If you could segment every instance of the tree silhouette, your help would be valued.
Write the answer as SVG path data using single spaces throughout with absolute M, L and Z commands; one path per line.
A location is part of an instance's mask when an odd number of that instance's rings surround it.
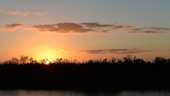
M 44 59 L 38 62 L 33 58 L 26 56 L 22 56 L 19 58 L 12 58 L 6 61 L 2 64 L 0 64 L 0 89 L 33 89 L 31 90 L 39 89 L 37 90 L 43 89 L 47 89 L 54 90 L 58 89 L 71 90 L 88 90 L 86 89 L 93 90 L 117 90 L 121 91 L 128 90 L 136 90 L 139 88 L 140 90 L 147 89 L 151 90 L 156 88 L 157 89 L 161 88 L 170 89 L 170 81 L 169 77 L 170 69 L 169 71 L 170 65 L 170 59 L 160 57 L 156 57 L 153 61 L 146 61 L 142 59 L 134 57 L 134 58 L 130 57 L 126 57 L 122 59 L 113 58 L 109 60 L 105 58 L 97 60 L 91 60 L 84 62 L 74 62 L 66 60 L 59 58 L 52 62 L 48 66 L 44 65 L 49 59 Z
M 113 57 L 113 58 L 109 60 L 109 59 L 106 58 L 97 60 L 90 60 L 83 62 L 78 62 L 78 60 L 71 61 L 71 60 L 64 59 L 60 58 L 55 58 L 57 59 L 52 62 L 49 62 L 50 61 L 46 58 L 39 61 L 38 61 L 35 59 L 31 57 L 26 56 L 22 56 L 18 59 L 19 58 L 11 58 L 11 59 L 4 62 L 2 63 L 5 64 L 46 64 L 47 62 L 54 64 L 127 64 L 125 65 L 132 64 L 170 64 L 170 60 L 168 57 L 167 59 L 162 57 L 157 57 L 152 61 L 145 61 L 144 59 L 133 57 L 134 58 L 127 56 L 129 57 L 125 57 L 122 59 L 117 59 Z

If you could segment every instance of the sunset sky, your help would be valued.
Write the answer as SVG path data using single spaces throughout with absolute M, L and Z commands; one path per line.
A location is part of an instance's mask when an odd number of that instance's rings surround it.
M 48 58 L 51 61 L 57 58 L 75 59 L 79 60 L 98 59 L 106 57 L 107 58 L 115 57 L 118 58 L 131 55 L 146 59 L 151 59 L 157 56 L 166 57 L 170 57 L 170 0 L 0 0 L 0 61 L 3 61 L 13 57 L 28 56 L 33 57 L 39 60 L 44 58 Z

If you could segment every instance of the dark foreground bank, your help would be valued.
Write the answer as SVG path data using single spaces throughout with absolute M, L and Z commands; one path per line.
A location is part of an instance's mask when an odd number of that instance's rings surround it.
M 63 90 L 86 91 L 121 91 L 127 90 L 138 91 L 142 91 L 153 90 L 157 91 L 164 90 L 170 90 L 170 65 L 168 64 L 86 64 L 82 65 L 70 64 L 53 64 L 49 65 L 35 64 L 26 64 L 22 65 L 12 64 L 3 64 L 5 65 L 0 65 L 0 90 L 14 90 L 18 89 L 35 90 Z

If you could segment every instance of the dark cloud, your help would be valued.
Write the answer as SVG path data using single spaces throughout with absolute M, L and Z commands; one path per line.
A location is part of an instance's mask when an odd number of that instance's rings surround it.
M 92 22 L 85 22 L 87 23 L 81 23 L 81 24 L 86 26 L 87 27 L 95 28 L 94 27 L 96 28 L 97 27 L 112 27 L 114 25 L 108 24 L 103 24 Z
M 41 31 L 58 31 L 58 27 L 57 29 L 56 25 L 50 24 L 52 25 L 48 24 L 50 25 L 35 25 L 32 27 L 36 28 Z
M 170 28 L 162 27 L 145 27 L 141 28 L 137 28 L 133 30 L 135 31 L 132 32 L 139 33 L 165 33 L 170 32 Z
M 96 28 L 105 28 L 103 27 L 107 28 L 118 29 L 128 28 L 131 28 L 132 26 L 127 25 L 123 25 L 109 24 L 103 24 L 97 23 L 90 22 L 86 23 L 82 23 L 80 24 L 87 26 L 85 27 Z
M 15 24 L 7 24 L 6 27 L 9 28 L 14 28 L 19 27 L 24 25 L 22 24 L 17 23 Z
M 170 32 L 170 28 L 166 27 L 137 27 L 128 25 L 124 25 L 108 24 L 103 24 L 90 22 L 84 23 L 70 23 L 72 22 L 68 23 L 67 22 L 65 23 L 49 24 L 42 24 L 29 26 L 29 25 L 18 24 L 17 23 L 15 24 L 9 24 L 5 25 L 5 28 L 3 29 L 4 31 L 6 27 L 7 30 L 10 28 L 17 28 L 17 27 L 21 28 L 16 30 L 20 30 L 24 29 L 24 30 L 28 29 L 30 32 L 31 28 L 34 32 L 35 30 L 36 29 L 37 29 L 42 32 L 53 32 L 62 33 L 75 32 L 79 33 L 94 32 L 99 33 L 104 32 L 102 33 L 113 32 L 119 32 L 136 33 L 147 33 L 145 34 L 154 33 L 166 33 Z M 0 27 L 1 29 L 3 28 L 1 27 Z M 15 29 L 14 31 L 16 31 Z
M 126 25 L 113 25 L 112 27 L 115 29 L 121 29 L 128 28 L 132 28 L 134 26 Z
M 45 31 L 60 32 L 88 32 L 93 30 L 91 29 L 89 29 L 85 28 L 79 24 L 73 23 L 59 23 L 57 24 L 42 25 L 35 25 L 32 27 L 39 29 L 41 31 Z
M 97 50 L 85 50 L 86 53 L 91 54 L 134 54 L 138 53 L 149 52 L 148 50 L 136 49 L 99 49 Z
M 88 29 L 83 27 L 81 24 L 71 23 L 59 23 L 57 24 L 56 24 L 58 28 L 58 31 L 65 32 L 72 32 L 70 31 L 75 32 L 85 32 L 92 31 L 92 29 Z
M 131 26 L 117 25 L 108 24 L 92 23 L 57 23 L 59 24 L 55 24 L 39 25 L 35 25 L 32 27 L 36 28 L 41 31 L 45 31 L 56 32 L 63 32 L 61 33 L 70 32 L 78 32 L 82 33 L 87 32 L 110 32 L 114 31 L 114 32 L 120 29 L 125 29 L 125 31 L 129 28 L 130 30 Z

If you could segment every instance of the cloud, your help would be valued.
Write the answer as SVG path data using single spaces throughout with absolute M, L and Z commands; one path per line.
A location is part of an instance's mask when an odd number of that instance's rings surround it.
M 113 25 L 113 29 L 130 29 L 134 27 L 135 26 L 125 25 Z
M 23 26 L 23 24 L 15 23 L 13 24 L 7 24 L 6 27 L 9 28 L 15 28 Z
M 85 28 L 79 24 L 73 23 L 59 23 L 57 24 L 42 25 L 35 25 L 32 27 L 36 28 L 41 31 L 44 31 L 57 32 L 63 33 L 68 32 L 88 32 L 93 30 L 91 29 L 89 29 Z
M 64 33 L 72 32 L 73 33 L 84 33 L 91 32 L 100 33 L 117 32 L 135 33 L 142 34 L 140 33 L 151 34 L 162 33 L 166 33 L 170 32 L 170 28 L 166 27 L 137 27 L 129 25 L 125 25 L 107 24 L 103 24 L 90 22 L 86 23 L 80 23 L 66 22 L 62 22 L 64 23 L 48 24 L 38 24 L 28 25 L 16 23 L 12 24 L 6 24 L 4 29 L 3 27 L 4 31 L 6 27 L 8 29 L 18 28 L 16 29 L 18 30 L 22 30 L 22 28 L 27 29 L 26 27 L 28 27 L 29 31 L 31 31 L 30 29 L 32 29 L 32 31 L 45 32 L 49 32 Z
M 86 26 L 89 27 L 93 28 L 96 27 L 94 28 L 99 27 L 112 27 L 114 25 L 110 24 L 103 24 L 97 23 L 93 22 L 95 23 L 91 22 L 86 22 L 88 23 L 81 23 L 81 24 Z
M 6 15 L 20 17 L 38 17 L 46 15 L 46 12 L 41 11 L 37 11 L 23 10 L 8 10 L 0 9 L 0 13 Z
M 40 16 L 42 16 L 46 14 L 44 12 L 32 11 L 26 11 L 14 10 L 16 11 L 11 11 L 7 12 L 7 14 L 13 16 L 26 17 Z
M 58 31 L 58 27 L 57 29 L 56 25 L 50 24 L 52 25 L 48 24 L 50 25 L 34 25 L 32 26 L 40 31 L 51 31 L 49 32 L 53 31 L 51 32 L 55 31 Z
M 132 26 L 118 25 L 104 24 L 96 23 L 92 23 L 88 22 L 90 23 L 61 23 L 53 24 L 49 24 L 41 25 L 43 24 L 37 25 L 33 25 L 34 28 L 36 28 L 41 31 L 56 32 L 63 32 L 61 33 L 70 32 L 77 32 L 81 33 L 90 32 L 116 32 L 116 31 L 118 32 L 123 30 L 124 31 L 129 31 L 131 27 Z
M 135 33 L 165 33 L 170 32 L 170 28 L 162 27 L 145 27 L 141 28 L 137 28 L 132 31 Z
M 0 26 L 0 32 L 20 32 L 18 31 L 23 32 L 33 32 L 37 30 L 31 26 L 19 23 L 13 23 L 11 24 L 7 24 L 4 26 Z
M 91 54 L 135 54 L 140 53 L 149 52 L 149 50 L 135 49 L 98 49 L 96 50 L 85 50 L 86 53 Z
M 127 27 L 127 25 L 123 25 L 109 24 L 103 24 L 92 22 L 85 22 L 87 23 L 82 23 L 80 24 L 87 26 L 85 27 L 96 28 L 105 28 L 103 27 L 107 28 L 105 27 L 109 28 L 118 29 L 126 28 L 130 28 L 133 27 L 128 25 Z
M 66 32 L 72 31 L 75 32 L 86 32 L 91 31 L 93 30 L 89 28 L 89 29 L 84 28 L 82 25 L 73 23 L 58 23 L 57 26 L 59 31 Z

